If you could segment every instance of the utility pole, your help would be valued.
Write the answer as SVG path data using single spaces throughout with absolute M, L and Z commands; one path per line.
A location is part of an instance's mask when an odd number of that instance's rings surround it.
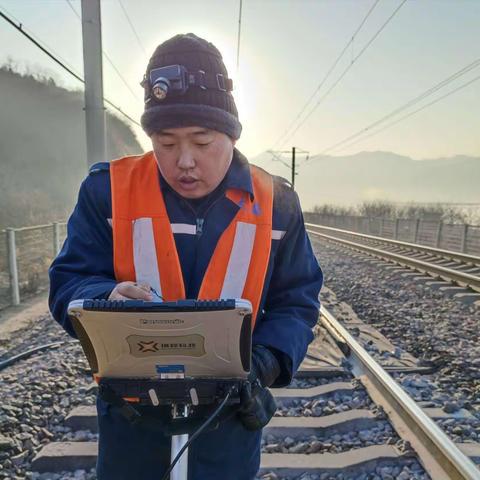
M 84 63 L 85 91 L 86 144 L 87 142 L 87 162 L 88 166 L 106 160 L 106 148 L 105 133 L 106 129 L 105 112 L 103 101 L 102 45 L 101 36 L 101 23 L 100 0 L 81 0 L 82 22 L 83 49 Z
M 292 187 L 294 190 L 295 184 L 295 154 L 296 148 L 294 147 L 292 147 L 292 159 L 291 176 L 292 180 L 291 181 Z
M 281 162 L 284 165 L 291 170 L 291 182 L 293 190 L 295 186 L 295 176 L 298 175 L 297 171 L 296 159 L 296 155 L 297 151 L 301 153 L 306 155 L 305 161 L 308 161 L 309 157 L 309 152 L 303 149 L 299 149 L 296 147 L 292 147 L 291 151 L 289 150 L 278 151 L 268 150 L 268 152 L 273 156 L 272 160 Z M 291 153 L 291 164 L 287 163 L 280 155 Z

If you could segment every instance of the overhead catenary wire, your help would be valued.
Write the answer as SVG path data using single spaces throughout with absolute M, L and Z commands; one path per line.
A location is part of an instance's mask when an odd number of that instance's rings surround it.
M 382 132 L 387 129 L 397 124 L 411 116 L 433 105 L 455 93 L 465 88 L 475 82 L 480 80 L 480 76 L 477 76 L 465 83 L 456 88 L 421 107 L 411 112 L 388 124 L 380 129 L 352 142 L 349 144 L 341 148 L 340 151 L 342 151 L 348 148 L 353 145 Z
M 17 24 L 9 17 L 5 13 L 0 10 L 0 16 L 3 18 L 21 33 L 30 41 L 41 50 L 55 62 L 71 75 L 85 85 L 85 80 L 81 76 L 76 73 L 70 68 L 64 62 L 60 60 L 58 55 L 53 54 L 51 51 L 41 44 L 39 40 L 35 39 L 32 35 L 25 31 L 24 27 L 20 22 Z M 136 125 L 141 127 L 140 123 L 135 120 L 130 116 L 126 113 L 119 107 L 111 101 L 104 97 L 103 98 L 104 102 L 120 113 L 122 115 Z
M 284 141 L 282 145 L 290 139 L 305 123 L 317 109 L 319 106 L 328 96 L 340 82 L 345 76 L 355 63 L 367 50 L 380 34 L 386 27 L 391 21 L 406 2 L 408 0 L 402 0 L 402 1 L 388 18 L 370 39 L 364 47 L 360 51 L 351 61 L 351 62 L 345 69 L 342 73 L 326 92 L 317 102 L 307 115 L 300 123 L 295 129 Z
M 480 58 L 479 58 L 443 80 L 428 89 L 389 113 L 355 133 L 327 148 L 321 151 L 318 155 L 323 155 L 330 151 L 335 150 L 342 145 L 349 142 L 359 136 L 390 119 L 405 110 L 415 105 L 421 101 L 462 76 L 468 73 L 479 66 L 480 66 Z
M 141 127 L 141 125 L 138 121 L 134 120 L 131 116 L 126 113 L 119 107 L 113 103 L 109 100 L 104 97 L 103 99 L 105 103 L 106 103 L 109 105 L 117 111 L 134 124 L 139 127 Z
M 291 165 L 289 164 L 281 158 L 278 154 L 279 153 L 290 153 L 289 151 L 287 152 L 276 152 L 272 150 L 269 150 L 268 153 L 270 153 L 272 156 L 272 160 L 277 161 L 281 163 L 288 168 L 291 169 Z
M 40 40 L 35 39 L 34 36 L 26 31 L 24 26 L 19 21 L 17 25 L 9 16 L 8 16 L 0 10 L 0 16 L 6 20 L 10 24 L 19 31 L 29 40 L 60 66 L 78 80 L 83 83 L 85 83 L 83 78 L 77 73 L 73 69 L 73 68 L 68 66 L 65 61 L 61 60 L 59 55 L 55 55 L 49 51 L 50 46 L 49 48 L 41 44 Z
M 140 47 L 144 53 L 147 56 L 147 52 L 131 20 L 129 15 L 124 6 L 122 0 L 118 0 L 120 6 L 135 36 Z
M 237 60 L 236 62 L 237 76 L 239 71 L 240 51 L 241 29 L 242 17 L 242 6 L 243 0 L 239 0 L 239 12 L 238 25 L 237 46 Z
M 344 55 L 348 49 L 350 45 L 353 45 L 355 38 L 379 2 L 381 0 L 375 0 L 371 7 L 349 40 L 335 60 L 332 65 L 315 90 L 306 102 L 300 111 L 284 132 L 278 139 L 275 143 L 273 148 L 285 137 L 296 122 L 299 119 L 313 99 L 323 86 L 334 70 L 338 63 Z

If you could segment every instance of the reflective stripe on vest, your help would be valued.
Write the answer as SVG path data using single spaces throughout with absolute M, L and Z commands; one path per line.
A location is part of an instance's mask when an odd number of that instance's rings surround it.
M 111 163 L 112 211 L 113 241 L 115 277 L 119 281 L 134 281 L 151 285 L 167 302 L 186 298 L 181 267 L 172 229 L 179 233 L 187 230 L 188 225 L 170 223 L 159 183 L 157 163 L 152 151 L 142 156 L 122 158 Z M 199 299 L 244 298 L 252 302 L 254 323 L 257 316 L 270 255 L 272 235 L 273 184 L 271 176 L 263 170 L 250 166 L 255 200 L 250 199 L 250 193 L 234 189 L 227 190 L 226 196 L 241 207 L 230 224 L 222 234 L 215 248 L 203 278 L 198 296 Z

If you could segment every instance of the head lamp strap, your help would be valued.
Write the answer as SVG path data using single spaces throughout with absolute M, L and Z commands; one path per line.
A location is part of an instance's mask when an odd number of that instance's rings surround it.
M 214 74 L 207 72 L 202 71 L 204 70 L 200 70 L 196 72 L 189 72 L 188 75 L 189 82 L 189 86 L 196 86 L 202 89 L 212 89 L 229 92 L 233 90 L 233 83 L 232 79 L 226 77 L 222 74 Z

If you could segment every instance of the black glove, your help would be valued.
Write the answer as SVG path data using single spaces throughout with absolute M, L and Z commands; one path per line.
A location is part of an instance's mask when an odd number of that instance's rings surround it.
M 281 368 L 279 362 L 273 352 L 268 348 L 262 345 L 255 345 L 252 349 L 252 364 L 249 379 L 252 383 L 257 377 L 260 381 L 262 387 L 270 387 L 275 381 L 281 373 Z
M 274 354 L 267 348 L 261 345 L 255 345 L 252 350 L 252 367 L 248 378 L 249 382 L 246 382 L 240 396 L 241 404 L 238 414 L 239 419 L 247 430 L 257 430 L 262 428 L 270 421 L 276 410 L 276 404 L 274 399 L 267 387 L 273 384 L 280 373 L 280 366 Z

